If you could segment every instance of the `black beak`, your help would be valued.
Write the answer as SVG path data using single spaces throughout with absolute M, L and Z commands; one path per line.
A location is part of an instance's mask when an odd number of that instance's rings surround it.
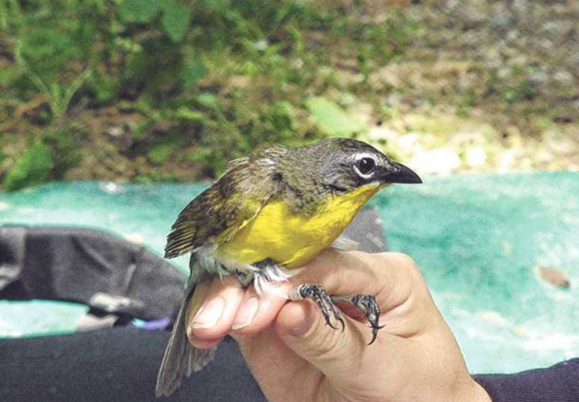
M 421 179 L 414 171 L 407 167 L 403 165 L 393 161 L 390 167 L 387 171 L 384 171 L 382 179 L 385 183 L 400 183 L 409 184 L 418 183 L 422 183 Z

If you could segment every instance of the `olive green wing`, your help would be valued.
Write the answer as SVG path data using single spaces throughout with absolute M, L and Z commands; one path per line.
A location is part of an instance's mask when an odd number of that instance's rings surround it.
M 241 158 L 230 162 L 227 171 L 210 187 L 204 191 L 184 208 L 173 225 L 172 230 L 168 236 L 165 252 L 165 258 L 172 258 L 189 252 L 193 252 L 201 246 L 215 242 L 222 242 L 232 238 L 235 233 L 252 220 L 276 193 L 281 185 L 278 170 L 278 163 L 289 150 L 280 146 L 276 146 L 254 154 L 249 157 Z

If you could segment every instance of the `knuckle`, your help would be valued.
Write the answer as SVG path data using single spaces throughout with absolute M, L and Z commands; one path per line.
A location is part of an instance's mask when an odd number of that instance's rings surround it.
M 393 277 L 412 286 L 416 286 L 418 290 L 427 286 L 422 275 L 414 259 L 407 254 L 395 252 L 386 252 L 378 255 L 382 260 L 382 266 L 377 269 L 387 268 L 391 270 L 395 273 Z
M 396 262 L 401 266 L 407 269 L 412 270 L 417 270 L 417 266 L 415 261 L 413 258 L 406 254 L 402 253 L 390 253 L 393 258 L 395 258 Z
M 394 264 L 401 269 L 409 273 L 413 276 L 417 276 L 421 277 L 421 274 L 415 261 L 412 257 L 406 254 L 397 252 L 389 252 L 385 253 L 379 254 L 382 258 L 383 264 L 391 266 Z
M 413 282 L 421 284 L 424 283 L 423 277 L 418 267 L 418 266 L 413 258 L 405 254 L 400 253 L 400 254 L 396 255 L 400 262 L 400 268 L 406 272 Z

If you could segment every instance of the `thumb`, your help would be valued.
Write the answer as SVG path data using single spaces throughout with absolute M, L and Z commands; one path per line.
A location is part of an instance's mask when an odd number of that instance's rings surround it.
M 366 348 L 368 341 L 363 334 L 366 327 L 344 315 L 345 327 L 344 331 L 334 329 L 327 325 L 323 316 L 315 304 L 309 301 L 290 302 L 284 306 L 278 315 L 276 322 L 276 330 L 281 340 L 299 356 L 306 360 L 331 379 L 345 381 L 350 378 L 355 365 L 361 360 Z

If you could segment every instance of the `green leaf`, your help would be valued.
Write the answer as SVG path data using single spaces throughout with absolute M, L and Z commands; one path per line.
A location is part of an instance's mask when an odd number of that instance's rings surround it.
M 231 0 L 205 0 L 205 4 L 217 11 L 223 11 L 227 9 L 231 8 Z
M 324 97 L 314 97 L 306 102 L 306 106 L 319 128 L 327 134 L 331 136 L 349 136 L 364 131 L 367 127 L 361 122 L 350 115 L 340 106 Z
M 51 151 L 49 147 L 41 141 L 38 141 L 18 157 L 4 179 L 4 187 L 9 191 L 14 191 L 26 187 L 41 184 L 48 175 L 54 166 L 52 159 Z
M 191 21 L 191 11 L 184 6 L 170 2 L 163 2 L 163 14 L 162 23 L 163 27 L 173 41 L 178 42 L 182 40 Z
M 199 80 L 207 75 L 207 70 L 204 63 L 201 61 L 195 61 L 185 65 L 182 72 L 182 76 L 184 84 L 186 88 L 190 88 L 194 86 L 197 82 Z
M 139 22 L 147 22 L 156 16 L 162 4 L 160 0 L 123 0 L 120 10 L 123 19 L 128 20 L 133 20 Z
M 22 77 L 22 73 L 20 69 L 14 66 L 3 66 L 0 70 L 0 86 L 10 87 L 10 86 Z
M 203 122 L 206 118 L 205 114 L 194 110 L 189 109 L 183 106 L 176 110 L 175 112 L 171 117 L 174 119 L 181 120 L 197 122 Z
M 91 82 L 91 86 L 95 92 L 95 100 L 97 104 L 103 104 L 115 100 L 117 93 L 119 85 L 119 81 L 106 74 L 102 74 L 95 77 Z
M 203 106 L 210 108 L 212 108 L 218 105 L 218 101 L 216 96 L 213 94 L 207 92 L 199 94 L 196 98 L 197 102 Z
M 65 31 L 62 32 L 57 29 L 42 27 L 25 32 L 20 35 L 16 51 L 19 55 L 19 60 L 26 64 L 24 67 L 40 77 L 44 80 L 49 81 L 53 80 L 65 67 L 69 61 L 76 57 L 80 56 L 80 50 L 76 45 L 72 37 Z

